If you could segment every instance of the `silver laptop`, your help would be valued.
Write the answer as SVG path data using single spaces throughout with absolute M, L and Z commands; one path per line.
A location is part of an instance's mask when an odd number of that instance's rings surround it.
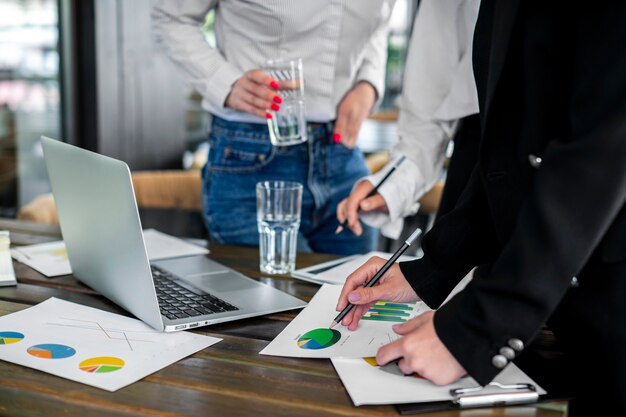
M 278 290 L 253 280 L 203 255 L 149 262 L 128 166 L 123 162 L 42 136 L 45 160 L 56 204 L 63 236 L 74 276 L 151 326 L 162 331 L 174 331 L 304 307 L 307 303 Z

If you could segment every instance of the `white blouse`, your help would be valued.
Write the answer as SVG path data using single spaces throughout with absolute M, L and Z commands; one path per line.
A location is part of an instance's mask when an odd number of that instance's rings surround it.
M 367 81 L 374 86 L 380 99 L 383 95 L 387 47 L 388 22 L 395 0 L 162 0 L 152 9 L 153 28 L 170 56 L 184 71 L 187 80 L 203 97 L 203 107 L 211 113 L 229 120 L 260 122 L 266 122 L 255 116 L 224 107 L 224 103 L 233 83 L 247 71 L 261 66 L 269 59 L 301 57 L 303 61 L 305 84 L 305 103 L 307 120 L 319 122 L 334 120 L 337 106 L 345 94 L 359 81 Z M 215 9 L 215 30 L 217 49 L 210 47 L 201 30 L 210 9 Z

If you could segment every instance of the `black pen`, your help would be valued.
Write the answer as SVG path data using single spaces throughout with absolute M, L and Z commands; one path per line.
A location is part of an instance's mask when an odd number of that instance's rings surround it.
M 396 261 L 408 248 L 422 232 L 421 228 L 416 228 L 415 230 L 404 243 L 389 259 L 373 277 L 373 278 L 364 285 L 364 287 L 371 287 L 377 283 L 378 281 Z M 356 305 L 349 303 L 337 316 L 333 321 L 329 328 L 331 329 L 343 319 L 352 309 Z
M 398 160 L 387 173 L 375 186 L 366 196 L 365 199 L 371 197 L 377 193 L 379 188 L 390 176 L 397 168 L 406 158 L 406 156 L 401 156 Z M 338 234 L 342 232 L 346 226 L 348 221 L 347 218 L 336 228 L 335 234 Z

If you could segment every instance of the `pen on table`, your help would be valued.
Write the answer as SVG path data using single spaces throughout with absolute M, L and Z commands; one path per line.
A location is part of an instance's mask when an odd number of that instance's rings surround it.
M 404 243 L 387 261 L 382 267 L 363 287 L 373 287 L 378 281 L 396 261 L 408 248 L 422 232 L 421 228 L 416 228 L 412 234 L 406 239 Z M 356 305 L 349 303 L 336 317 L 331 324 L 329 328 L 332 329 L 336 324 L 340 323 L 343 319 Z
M 365 199 L 371 197 L 377 193 L 379 188 L 390 176 L 397 168 L 406 158 L 406 156 L 401 156 L 398 160 L 386 174 L 375 186 L 366 196 Z M 335 234 L 338 234 L 342 232 L 346 226 L 348 221 L 347 218 L 336 228 Z

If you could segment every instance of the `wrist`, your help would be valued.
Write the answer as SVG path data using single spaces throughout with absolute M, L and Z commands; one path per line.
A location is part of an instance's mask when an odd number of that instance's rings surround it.
M 355 89 L 360 89 L 372 99 L 372 103 L 375 103 L 378 99 L 378 94 L 377 90 L 372 83 L 366 80 L 359 80 L 355 86 Z

